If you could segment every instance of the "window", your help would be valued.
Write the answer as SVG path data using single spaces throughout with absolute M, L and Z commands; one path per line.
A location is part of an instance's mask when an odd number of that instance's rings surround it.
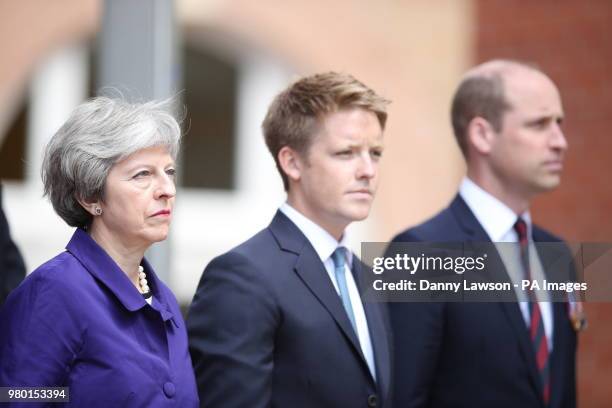
M 18 111 L 13 123 L 9 126 L 0 146 L 0 179 L 7 180 L 18 180 L 23 181 L 25 177 L 26 133 L 26 125 L 28 109 L 25 102 L 19 111 Z
M 184 187 L 229 190 L 235 189 L 235 144 L 236 101 L 238 77 L 237 66 L 205 51 L 187 43 L 183 49 L 183 102 L 187 110 L 187 115 L 183 124 L 184 136 L 182 147 L 181 183 Z

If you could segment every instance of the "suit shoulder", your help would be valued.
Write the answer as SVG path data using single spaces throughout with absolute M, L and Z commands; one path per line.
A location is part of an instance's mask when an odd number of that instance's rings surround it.
M 253 236 L 228 252 L 227 254 L 234 254 L 243 256 L 251 259 L 259 257 L 264 253 L 267 253 L 275 249 L 278 249 L 278 245 L 270 229 L 266 228 L 257 233 Z
M 83 289 L 85 280 L 93 280 L 76 258 L 67 252 L 63 252 L 40 266 L 25 278 L 22 283 L 10 293 L 5 306 L 5 312 L 21 314 L 25 313 L 30 315 L 35 314 L 52 318 L 69 315 L 73 318 L 83 313 L 82 300 L 78 295 Z
M 91 280 L 90 276 L 85 269 L 77 259 L 69 252 L 65 251 L 39 266 L 30 274 L 26 278 L 20 286 L 27 287 L 31 285 L 48 287 L 57 290 L 63 290 L 67 291 L 78 290 L 83 280 Z
M 207 274 L 227 273 L 229 271 L 245 276 L 250 276 L 262 278 L 277 271 L 281 262 L 282 252 L 278 244 L 272 234 L 269 228 L 265 228 L 247 240 L 223 254 L 216 257 L 206 266 L 203 277 Z
M 272 245 L 277 246 L 275 241 L 269 229 L 265 228 L 257 233 L 253 236 L 245 241 L 226 252 L 214 258 L 212 262 L 221 262 L 230 260 L 233 262 L 247 262 L 256 260 L 257 258 L 261 258 L 263 254 L 269 253 L 272 249 Z
M 449 208 L 446 208 L 422 223 L 407 229 L 395 236 L 392 241 L 395 242 L 433 241 L 439 241 L 439 240 L 450 236 L 452 231 L 460 229 Z
M 278 260 L 279 249 L 274 252 L 272 245 L 277 245 L 269 230 L 264 229 L 246 241 L 225 253 L 216 257 L 209 262 L 203 272 L 193 299 L 189 314 L 200 307 L 218 296 L 222 295 L 225 301 L 236 298 L 262 301 L 266 304 L 272 304 L 276 297 L 274 287 L 275 287 L 273 275 L 283 268 L 279 267 Z
M 545 229 L 537 225 L 533 224 L 533 237 L 536 242 L 562 242 L 564 241 L 561 237 L 557 236 Z

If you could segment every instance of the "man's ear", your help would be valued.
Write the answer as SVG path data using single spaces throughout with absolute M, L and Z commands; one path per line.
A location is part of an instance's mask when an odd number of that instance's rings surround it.
M 102 214 L 102 208 L 100 200 L 90 201 L 81 198 L 77 199 L 77 200 L 82 207 L 93 216 L 98 216 Z
M 298 152 L 288 146 L 283 146 L 278 153 L 278 160 L 279 164 L 283 171 L 287 176 L 290 181 L 296 182 L 300 180 L 301 176 L 302 170 L 305 164 L 302 158 Z
M 488 155 L 490 152 L 495 142 L 497 132 L 494 129 L 490 122 L 481 117 L 475 117 L 470 122 L 467 129 L 468 148 L 482 155 Z

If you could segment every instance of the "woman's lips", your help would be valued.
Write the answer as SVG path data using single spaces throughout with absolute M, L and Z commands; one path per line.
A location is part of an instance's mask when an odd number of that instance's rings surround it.
M 153 214 L 152 217 L 159 216 L 169 216 L 171 213 L 171 211 L 166 209 L 162 210 L 161 210 Z

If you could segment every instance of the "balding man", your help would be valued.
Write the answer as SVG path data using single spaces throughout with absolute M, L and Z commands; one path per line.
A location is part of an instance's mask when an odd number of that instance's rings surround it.
M 390 303 L 391 324 L 395 335 L 395 407 L 417 407 L 574 408 L 576 404 L 575 387 L 575 361 L 576 339 L 567 304 L 542 301 L 541 296 L 524 301 L 505 303 Z M 550 78 L 536 68 L 513 61 L 494 60 L 477 66 L 465 75 L 454 96 L 451 115 L 454 132 L 467 164 L 467 173 L 450 205 L 431 219 L 398 235 L 394 242 L 515 242 L 528 249 L 535 242 L 559 242 L 558 238 L 531 223 L 529 209 L 532 199 L 559 186 L 564 156 L 568 146 L 561 128 L 563 112 L 559 91 Z M 546 276 L 551 273 L 534 252 L 522 271 L 539 270 Z M 509 274 L 509 268 L 502 269 Z

